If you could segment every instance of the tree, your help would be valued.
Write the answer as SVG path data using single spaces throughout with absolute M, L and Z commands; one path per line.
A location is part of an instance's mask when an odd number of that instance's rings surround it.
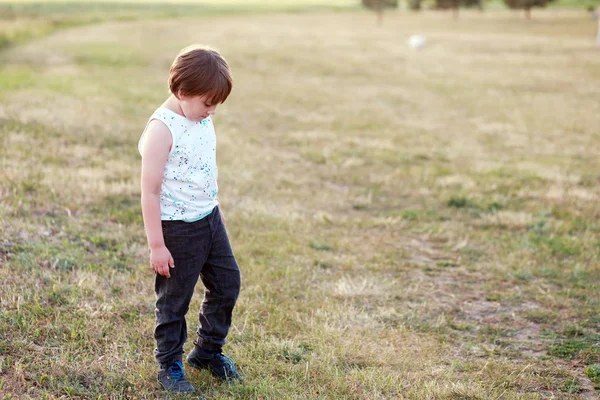
M 482 0 L 435 0 L 435 4 L 434 8 L 439 10 L 443 10 L 452 9 L 454 18 L 458 18 L 459 9 L 460 7 L 469 8 L 478 8 L 481 10 L 483 10 Z
M 398 8 L 398 0 L 362 0 L 362 4 L 367 8 L 371 9 L 376 10 L 378 17 L 378 24 L 381 25 L 383 20 L 383 15 L 384 9 L 389 8 Z
M 531 8 L 536 7 L 546 7 L 546 5 L 555 0 L 504 0 L 505 4 L 512 9 L 521 9 L 525 10 L 525 15 L 527 19 L 531 19 Z
M 362 4 L 366 7 L 371 9 L 378 10 L 382 8 L 397 8 L 398 6 L 398 0 L 362 0 Z
M 407 0 L 407 5 L 410 10 L 417 11 L 421 10 L 421 4 L 422 0 Z

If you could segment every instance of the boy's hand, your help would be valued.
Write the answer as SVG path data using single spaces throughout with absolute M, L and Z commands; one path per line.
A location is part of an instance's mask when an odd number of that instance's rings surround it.
M 160 275 L 170 278 L 170 269 L 175 267 L 173 259 L 169 251 L 166 246 L 161 246 L 163 247 L 150 248 L 150 260 L 151 268 Z

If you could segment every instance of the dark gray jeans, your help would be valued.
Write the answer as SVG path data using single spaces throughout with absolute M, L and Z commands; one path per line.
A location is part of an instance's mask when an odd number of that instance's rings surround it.
M 181 221 L 161 221 L 165 243 L 173 258 L 175 267 L 170 270 L 170 278 L 156 274 L 155 280 L 156 304 L 156 325 L 154 334 L 156 341 L 155 358 L 160 363 L 168 363 L 181 360 L 183 352 L 183 346 L 187 338 L 186 314 L 199 276 L 205 287 L 202 309 L 199 315 L 198 345 L 204 349 L 220 351 L 231 325 L 232 313 L 240 291 L 240 272 L 217 206 L 210 215 L 198 221 L 190 223 Z

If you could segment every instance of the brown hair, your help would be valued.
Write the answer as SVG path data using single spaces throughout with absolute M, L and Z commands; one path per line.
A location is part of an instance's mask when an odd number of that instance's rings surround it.
M 222 103 L 227 99 L 232 89 L 232 79 L 228 64 L 222 56 L 215 50 L 208 47 L 196 45 L 192 45 L 183 49 L 175 59 L 171 67 L 169 77 L 169 87 L 172 94 L 179 98 L 180 93 L 186 96 L 199 96 L 208 95 L 209 104 L 215 104 Z

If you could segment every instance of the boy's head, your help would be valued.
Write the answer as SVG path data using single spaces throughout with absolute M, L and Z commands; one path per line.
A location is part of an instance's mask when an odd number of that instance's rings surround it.
M 175 59 L 170 69 L 169 86 L 171 92 L 179 101 L 186 116 L 191 119 L 202 119 L 213 113 L 216 106 L 226 100 L 232 89 L 232 79 L 228 64 L 222 56 L 215 50 L 205 46 L 193 45 L 182 50 Z

